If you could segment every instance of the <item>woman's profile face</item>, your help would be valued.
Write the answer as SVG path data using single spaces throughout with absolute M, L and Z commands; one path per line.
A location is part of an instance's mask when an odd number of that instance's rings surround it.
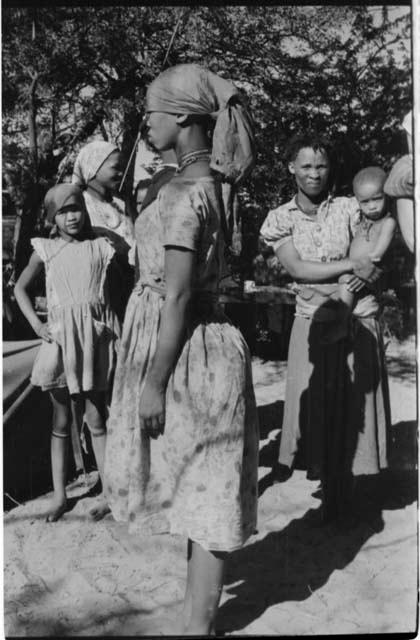
M 93 180 L 95 180 L 110 191 L 114 192 L 117 191 L 121 182 L 123 174 L 123 162 L 121 153 L 117 151 L 113 151 L 106 159 L 100 167 Z
M 316 150 L 309 147 L 300 149 L 295 159 L 289 163 L 289 171 L 294 175 L 298 189 L 310 197 L 314 197 L 319 195 L 327 189 L 330 166 L 328 155 L 323 150 Z
M 179 127 L 177 123 L 177 117 L 175 114 L 171 114 L 155 111 L 147 112 L 146 123 L 146 137 L 148 142 L 158 151 L 162 151 L 174 148 L 179 131 Z

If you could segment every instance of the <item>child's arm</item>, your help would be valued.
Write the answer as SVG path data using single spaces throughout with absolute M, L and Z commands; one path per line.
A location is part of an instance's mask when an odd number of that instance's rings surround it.
M 412 253 L 414 253 L 414 204 L 413 199 L 405 198 L 399 198 L 396 202 L 398 223 L 404 240 L 407 246 Z
M 48 342 L 52 341 L 47 322 L 43 323 L 38 317 L 35 310 L 28 292 L 32 284 L 41 271 L 43 263 L 40 257 L 34 252 L 31 257 L 28 264 L 19 277 L 14 288 L 14 292 L 16 300 L 22 312 L 37 335 Z
M 360 290 L 365 286 L 365 282 L 374 282 L 378 277 L 379 269 L 374 266 L 369 258 L 363 260 L 352 260 L 348 258 L 330 262 L 321 262 L 302 260 L 299 255 L 295 247 L 292 238 L 290 241 L 283 243 L 275 252 L 278 259 L 285 269 L 295 280 L 305 282 L 318 283 L 325 282 L 336 279 L 345 273 L 349 273 L 350 277 L 347 286 L 348 291 L 355 292 Z
M 394 235 L 396 226 L 396 222 L 393 218 L 389 217 L 384 219 L 383 223 L 381 227 L 377 241 L 373 250 L 369 255 L 370 259 L 374 262 L 379 262 L 382 258 L 388 249 L 390 245 Z

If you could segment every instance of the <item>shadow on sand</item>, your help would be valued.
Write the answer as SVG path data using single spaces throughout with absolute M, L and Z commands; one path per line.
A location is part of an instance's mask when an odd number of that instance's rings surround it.
M 397 423 L 392 426 L 389 441 L 389 468 L 374 476 L 359 476 L 354 490 L 355 521 L 345 529 L 338 529 L 332 525 L 320 526 L 320 509 L 310 509 L 301 518 L 293 520 L 281 531 L 268 533 L 265 538 L 232 553 L 229 560 L 225 580 L 226 592 L 231 597 L 218 611 L 218 633 L 223 634 L 237 632 L 255 621 L 271 606 L 289 601 L 303 601 L 328 582 L 331 575 L 335 570 L 342 570 L 352 561 L 370 537 L 383 530 L 384 526 L 382 511 L 402 509 L 416 501 L 418 496 L 417 455 L 417 425 L 415 421 Z M 259 408 L 261 439 L 266 439 L 271 430 L 280 428 L 284 402 L 276 402 Z M 280 433 L 260 451 L 260 466 L 271 466 L 278 456 Z M 259 483 L 260 496 L 274 481 L 269 473 Z
M 402 509 L 417 500 L 417 470 L 396 470 L 390 469 L 376 476 L 360 476 L 355 491 L 356 515 L 358 520 L 346 530 L 338 530 L 331 526 L 319 526 L 319 509 L 311 509 L 301 518 L 293 520 L 281 531 L 269 533 L 266 537 L 231 554 L 228 565 L 225 584 L 234 584 L 241 581 L 239 585 L 226 588 L 226 592 L 233 597 L 220 608 L 218 616 L 218 627 L 221 633 L 229 633 L 242 629 L 260 617 L 269 607 L 287 601 L 299 601 L 308 599 L 313 592 L 325 585 L 334 571 L 343 569 L 351 562 L 370 537 L 384 529 L 382 510 Z

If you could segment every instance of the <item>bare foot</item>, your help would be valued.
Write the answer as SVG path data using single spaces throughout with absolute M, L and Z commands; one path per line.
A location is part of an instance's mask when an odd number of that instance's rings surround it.
M 105 517 L 111 510 L 105 498 L 102 496 L 96 503 L 94 507 L 89 510 L 89 515 L 92 520 L 98 521 Z
M 58 521 L 62 516 L 65 512 L 67 508 L 67 498 L 56 500 L 53 501 L 52 508 L 48 514 L 46 520 L 46 522 L 50 523 Z

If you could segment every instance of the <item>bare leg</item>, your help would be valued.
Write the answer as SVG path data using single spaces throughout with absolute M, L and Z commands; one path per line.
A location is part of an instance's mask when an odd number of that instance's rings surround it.
M 175 635 L 183 635 L 186 628 L 190 622 L 191 618 L 192 610 L 191 576 L 191 567 L 192 541 L 188 538 L 187 547 L 187 573 L 186 588 L 184 598 L 183 607 L 176 622 L 176 628 L 174 629 Z
M 106 439 L 105 415 L 106 407 L 106 398 L 105 393 L 95 392 L 89 392 L 86 396 L 86 402 L 85 409 L 86 419 L 92 438 L 92 444 L 99 474 L 103 486 Z M 95 506 L 91 509 L 89 513 L 92 519 L 98 520 L 104 517 L 110 510 L 106 497 L 104 493 L 104 489 L 102 489 L 102 493 L 99 497 Z
M 70 428 L 71 419 L 70 404 L 70 399 L 67 389 L 54 389 L 50 394 L 53 407 L 53 428 L 51 438 L 51 461 L 54 496 L 50 511 L 47 517 L 47 522 L 55 522 L 60 519 L 66 510 L 67 504 L 66 489 Z
M 185 619 L 184 635 L 215 635 L 215 620 L 222 590 L 225 559 L 226 554 L 208 551 L 195 542 L 191 540 L 191 554 L 188 561 L 187 587 L 185 597 L 183 614 L 190 619 Z

